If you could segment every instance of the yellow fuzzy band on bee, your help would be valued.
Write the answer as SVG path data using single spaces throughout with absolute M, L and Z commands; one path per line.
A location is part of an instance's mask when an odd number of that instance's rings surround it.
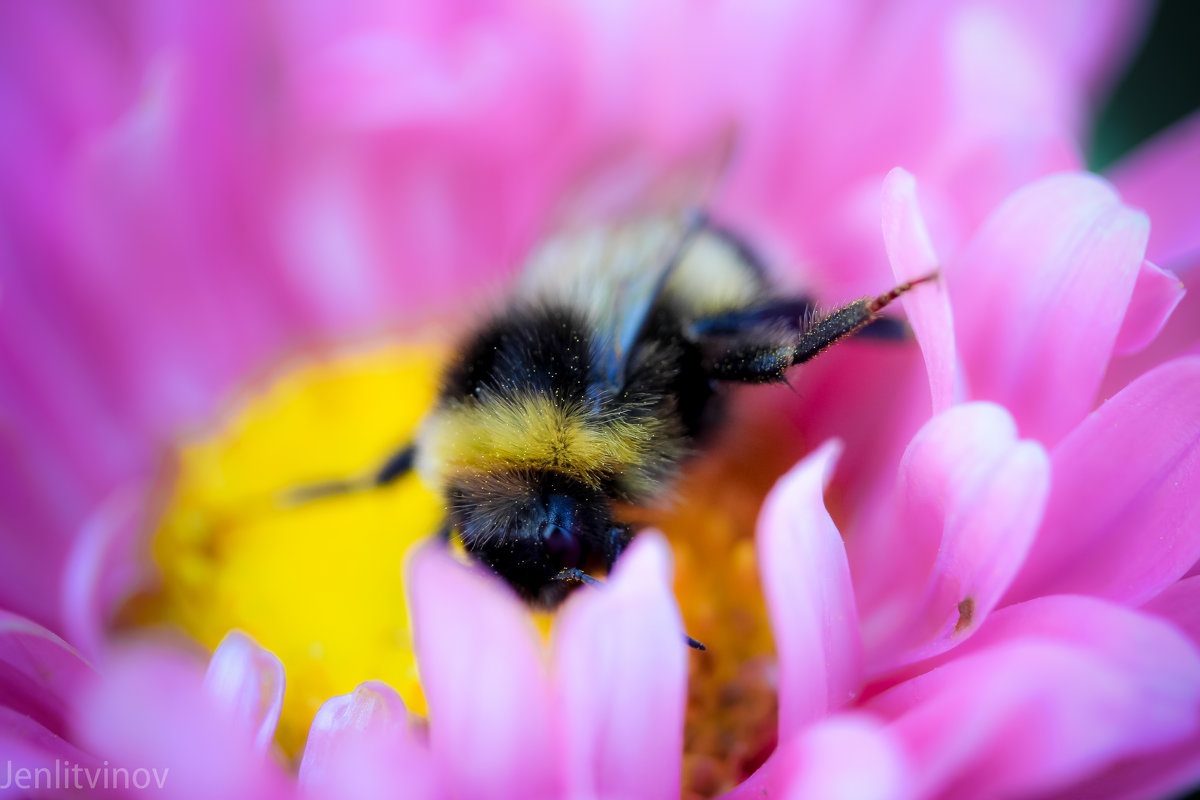
M 549 396 L 529 393 L 511 397 L 455 403 L 442 408 L 427 421 L 420 439 L 421 472 L 433 484 L 443 484 L 447 477 L 465 472 L 491 472 L 501 469 L 523 468 L 553 470 L 571 475 L 594 486 L 619 472 L 639 469 L 655 447 L 655 441 L 663 432 L 663 421 L 649 417 L 638 419 L 598 417 L 559 403 Z

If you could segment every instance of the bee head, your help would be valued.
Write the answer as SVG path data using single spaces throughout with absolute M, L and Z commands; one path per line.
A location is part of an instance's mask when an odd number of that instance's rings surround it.
M 564 569 L 585 569 L 607 563 L 613 525 L 610 504 L 601 493 L 582 483 L 554 473 L 525 471 L 491 475 L 452 488 L 451 516 L 464 548 L 510 583 L 523 597 L 540 605 L 555 606 L 574 586 L 557 578 Z

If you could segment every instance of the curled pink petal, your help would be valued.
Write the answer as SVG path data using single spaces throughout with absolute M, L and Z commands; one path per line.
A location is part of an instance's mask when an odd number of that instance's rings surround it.
M 765 502 L 757 528 L 757 556 L 779 659 L 779 739 L 788 740 L 805 726 L 850 702 L 857 693 L 862 671 L 861 643 L 858 631 L 858 617 L 843 540 L 824 505 L 823 495 L 842 446 L 833 440 L 811 454 L 779 481 Z
M 173 643 L 166 646 L 136 645 L 108 653 L 103 672 L 77 696 L 72 727 L 80 747 L 107 761 L 109 765 L 150 771 L 156 796 L 192 800 L 204 800 L 216 797 L 273 799 L 292 796 L 291 781 L 256 744 L 253 731 L 231 719 L 225 709 L 219 707 L 204 687 L 203 667 Z
M 1038 443 L 1018 440 L 1014 421 L 1003 408 L 991 404 L 975 403 L 955 407 L 933 419 L 916 435 L 902 462 L 899 475 L 900 515 L 889 552 L 879 554 L 878 575 L 887 590 L 874 596 L 870 615 L 864 619 L 864 635 L 869 647 L 868 670 L 876 672 L 930 656 L 954 646 L 977 630 L 1002 596 L 1022 564 L 1042 516 L 1049 485 L 1048 457 Z M 890 561 L 893 570 L 890 581 L 883 570 Z
M 142 563 L 136 548 L 137 535 L 146 523 L 145 516 L 149 501 L 148 488 L 141 483 L 120 488 L 103 502 L 87 519 L 68 557 L 61 587 L 63 612 L 67 635 L 82 651 L 93 657 L 101 652 L 110 616 L 129 590 L 145 578 L 146 566 Z
M 26 716 L 55 736 L 66 735 L 69 702 L 79 685 L 91 675 L 91 668 L 72 647 L 55 634 L 25 618 L 0 610 L 0 705 Z
M 278 657 L 260 646 L 247 634 L 237 630 L 227 633 L 211 657 L 204 680 L 204 687 L 220 706 L 253 732 L 256 747 L 264 753 L 270 748 L 281 713 L 285 683 L 284 667 Z
M 913 614 L 910 631 L 911 649 L 903 655 L 903 660 L 918 660 L 952 647 L 978 630 L 1001 598 L 1023 563 L 1043 514 L 1050 485 L 1049 457 L 1037 442 L 1016 440 L 1010 418 L 995 406 L 964 406 L 960 412 L 948 412 L 929 426 L 932 437 L 934 425 L 940 422 L 939 446 L 953 450 L 971 441 L 976 430 L 989 430 L 999 438 L 978 440 L 969 465 L 953 459 L 943 465 L 950 479 L 941 544 L 924 597 Z M 1000 433 L 1008 422 L 1008 439 Z
M 798 800 L 901 800 L 912 796 L 910 768 L 899 740 L 876 719 L 861 714 L 837 714 L 817 722 L 799 735 L 783 743 L 761 769 L 728 794 L 722 796 L 722 800 L 757 800 L 777 794 Z
M 1080 174 L 1062 174 L 1041 179 L 1013 194 L 991 217 L 946 271 L 955 313 L 956 334 L 971 398 L 993 400 L 1011 409 L 1023 434 L 1053 445 L 1088 412 L 1107 365 L 1143 258 L 1148 230 L 1146 215 L 1123 206 L 1111 187 L 1096 177 Z
M 1188 269 L 1179 272 L 1178 277 L 1184 285 L 1184 294 L 1178 305 L 1166 321 L 1162 329 L 1144 349 L 1128 355 L 1116 357 L 1111 363 L 1100 392 L 1101 399 L 1111 398 L 1141 376 L 1159 366 L 1178 357 L 1188 355 L 1200 355 L 1200 269 Z M 1200 253 L 1195 261 L 1200 266 Z
M 455 561 L 442 546 L 433 544 L 420 548 L 412 557 L 409 574 L 410 602 L 418 662 L 429 710 L 431 745 L 435 764 L 452 795 L 484 799 L 555 795 L 560 787 L 556 767 L 562 749 L 553 729 L 549 684 L 541 643 L 524 604 L 493 575 Z
M 655 532 L 642 532 L 621 558 L 607 586 L 598 590 L 578 592 L 564 609 L 555 634 L 555 660 L 561 698 L 561 728 L 566 749 L 565 773 L 572 797 L 670 798 L 679 795 L 687 673 L 687 651 L 681 619 L 671 591 L 670 551 L 664 539 Z
M 919 287 L 900 298 L 921 347 L 929 377 L 934 414 L 944 411 L 961 396 L 954 338 L 953 317 L 943 282 L 939 280 Z M 893 272 L 898 283 L 919 279 L 940 270 L 941 265 L 931 243 L 916 197 L 916 182 L 911 174 L 897 167 L 888 174 L 883 187 L 883 234 Z
M 1173 267 L 1179 262 L 1200 253 L 1200 227 L 1195 223 L 1200 217 L 1200 113 L 1195 113 L 1184 121 L 1177 123 L 1113 168 L 1110 177 L 1126 202 L 1147 212 L 1152 220 L 1147 256 L 1157 263 Z
M 1138 274 L 1131 299 L 1115 343 L 1115 352 L 1119 355 L 1135 353 L 1147 347 L 1163 328 L 1186 292 L 1185 286 L 1174 273 L 1160 268 L 1148 261 L 1144 261 Z
M 1200 557 L 1200 432 L 1200 358 L 1190 357 L 1169 362 L 1139 378 L 1094 412 L 1052 452 L 1054 483 L 1043 526 L 1026 562 L 1004 602 L 1016 602 L 1043 594 L 1065 592 L 1092 594 L 1136 605 L 1146 601 L 1184 575 Z
M 298 783 L 306 796 L 355 800 L 374 800 L 399 796 L 416 799 L 436 797 L 436 782 L 428 750 L 411 729 L 409 716 L 401 698 L 390 686 L 379 681 L 369 681 L 359 685 L 352 693 L 329 698 L 319 709 L 310 727 L 298 776 Z

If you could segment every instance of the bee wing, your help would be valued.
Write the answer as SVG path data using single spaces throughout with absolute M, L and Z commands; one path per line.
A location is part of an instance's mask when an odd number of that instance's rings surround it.
M 534 300 L 565 302 L 583 312 L 592 324 L 597 337 L 596 367 L 601 378 L 612 391 L 619 391 L 624 384 L 629 360 L 657 300 L 661 297 L 691 238 L 704 226 L 702 215 L 693 213 L 669 218 L 653 218 L 623 225 L 563 234 L 551 239 L 530 260 L 521 285 L 522 294 Z

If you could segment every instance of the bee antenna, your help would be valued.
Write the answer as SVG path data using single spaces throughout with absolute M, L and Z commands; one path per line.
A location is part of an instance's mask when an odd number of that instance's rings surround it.
M 365 491 L 390 485 L 413 469 L 416 457 L 416 447 L 410 444 L 393 453 L 374 472 L 356 477 L 328 481 L 301 486 L 282 493 L 279 497 L 280 504 L 285 507 L 291 507 L 326 498 Z
M 562 581 L 575 581 L 592 586 L 603 586 L 604 582 L 588 574 L 577 568 L 570 568 L 561 570 L 557 575 L 555 580 Z
M 568 568 L 559 572 L 554 580 L 565 581 L 576 581 L 591 586 L 604 586 L 604 582 L 588 574 L 577 568 Z M 706 651 L 707 649 L 705 645 L 692 637 L 685 634 L 684 638 L 688 646 L 699 651 Z

